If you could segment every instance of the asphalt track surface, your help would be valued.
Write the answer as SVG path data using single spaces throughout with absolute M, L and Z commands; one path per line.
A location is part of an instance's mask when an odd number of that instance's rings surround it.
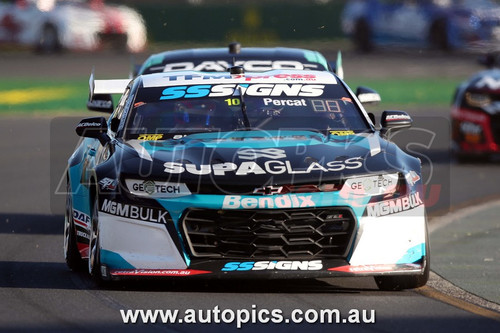
M 145 330 L 175 332 L 208 331 L 236 331 L 236 324 L 123 324 L 119 310 L 135 309 L 208 310 L 213 308 L 239 310 L 281 309 L 287 318 L 293 309 L 338 309 L 345 318 L 351 309 L 375 311 L 375 324 L 272 324 L 244 324 L 241 331 L 344 331 L 375 332 L 469 331 L 498 332 L 500 328 L 499 316 L 488 288 L 498 288 L 498 283 L 474 291 L 477 296 L 465 293 L 458 287 L 476 287 L 485 281 L 475 270 L 498 276 L 499 251 L 481 259 L 490 266 L 485 270 L 478 260 L 471 262 L 471 254 L 487 244 L 496 244 L 494 237 L 498 224 L 492 226 L 485 223 L 494 219 L 495 211 L 488 208 L 471 214 L 482 222 L 479 234 L 492 236 L 494 243 L 486 243 L 486 238 L 476 237 L 476 244 L 459 253 L 449 252 L 450 246 L 446 233 L 454 230 L 455 222 L 445 223 L 431 235 L 431 247 L 436 244 L 437 266 L 428 286 L 415 290 L 396 292 L 380 292 L 371 278 L 327 279 L 319 281 L 294 282 L 272 281 L 198 282 L 168 281 L 119 284 L 110 288 L 99 289 L 85 274 L 73 273 L 66 268 L 62 252 L 63 208 L 64 195 L 55 195 L 67 159 L 78 141 L 73 129 L 80 117 L 6 116 L 0 119 L 1 178 L 0 205 L 0 331 L 72 332 Z M 415 119 L 415 125 L 411 131 L 393 137 L 404 149 L 420 156 L 424 163 L 424 177 L 427 184 L 426 198 L 432 227 L 464 207 L 482 207 L 477 205 L 500 197 L 498 162 L 458 165 L 448 155 L 449 124 L 447 109 L 409 110 Z M 7 77 L 37 75 L 51 75 L 50 68 L 62 68 L 52 72 L 52 76 L 62 75 L 85 76 L 92 64 L 107 77 L 124 77 L 120 73 L 129 71 L 129 59 L 108 54 L 92 57 L 88 55 L 63 55 L 56 61 L 49 57 L 38 58 L 23 54 L 16 56 L 0 55 L 0 72 Z M 422 75 L 423 71 L 433 71 L 454 77 L 465 76 L 477 70 L 465 57 L 454 56 L 449 59 L 439 54 L 424 58 L 404 54 L 391 58 L 383 54 L 367 56 L 352 55 L 351 69 L 346 65 L 346 72 L 366 71 L 367 76 L 383 76 L 382 63 L 387 70 L 398 64 L 402 76 Z M 456 233 L 469 233 L 470 223 L 457 229 Z M 449 267 L 450 257 L 464 265 Z

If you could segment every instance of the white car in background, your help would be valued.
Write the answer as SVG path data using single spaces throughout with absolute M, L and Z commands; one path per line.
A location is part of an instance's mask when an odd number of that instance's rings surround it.
M 32 47 L 41 52 L 54 52 L 64 49 L 84 51 L 95 51 L 108 45 L 125 49 L 130 52 L 140 52 L 145 48 L 147 37 L 145 24 L 140 14 L 131 8 L 121 5 L 107 5 L 101 0 L 12 0 L 8 1 L 0 1 L 0 43 L 19 44 Z

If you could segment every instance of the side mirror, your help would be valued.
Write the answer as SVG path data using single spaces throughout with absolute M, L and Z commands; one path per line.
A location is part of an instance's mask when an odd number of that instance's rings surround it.
M 112 113 L 114 109 L 112 95 L 110 94 L 94 94 L 91 98 L 90 96 L 87 102 L 87 106 L 88 110 L 94 111 L 98 111 L 103 112 Z
M 356 91 L 356 95 L 361 103 L 364 104 L 375 104 L 381 101 L 381 98 L 379 94 L 374 90 L 370 88 L 361 86 L 359 87 L 358 87 Z
M 80 121 L 76 128 L 76 132 L 79 136 L 98 139 L 102 145 L 105 145 L 110 139 L 107 133 L 107 123 L 105 117 L 93 117 L 91 118 L 86 118 Z
M 384 134 L 390 130 L 398 130 L 412 127 L 412 119 L 406 112 L 402 111 L 383 111 L 381 118 L 381 124 L 382 128 L 381 130 Z

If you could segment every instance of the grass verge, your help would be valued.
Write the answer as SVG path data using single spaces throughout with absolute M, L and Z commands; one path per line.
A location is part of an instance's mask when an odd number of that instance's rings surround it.
M 0 114 L 12 113 L 51 112 L 61 112 L 84 111 L 88 95 L 88 78 L 83 78 L 76 80 L 19 80 L 9 81 L 0 79 Z M 378 91 L 382 98 L 382 102 L 376 109 L 400 109 L 413 108 L 417 106 L 430 107 L 444 107 L 450 105 L 454 90 L 458 83 L 454 80 L 441 78 L 429 79 L 395 79 L 389 78 L 382 80 L 355 78 L 350 78 L 346 80 L 353 90 L 360 85 L 369 87 Z

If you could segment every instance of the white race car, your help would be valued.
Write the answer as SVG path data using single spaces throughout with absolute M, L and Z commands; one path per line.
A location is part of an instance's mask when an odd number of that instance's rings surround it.
M 12 0 L 0 2 L 0 43 L 8 43 L 25 45 L 32 47 L 41 52 L 54 52 L 62 49 L 94 51 L 109 43 L 114 47 L 126 48 L 129 52 L 139 52 L 143 50 L 147 40 L 146 27 L 140 14 L 127 6 L 105 5 L 102 0 Z

